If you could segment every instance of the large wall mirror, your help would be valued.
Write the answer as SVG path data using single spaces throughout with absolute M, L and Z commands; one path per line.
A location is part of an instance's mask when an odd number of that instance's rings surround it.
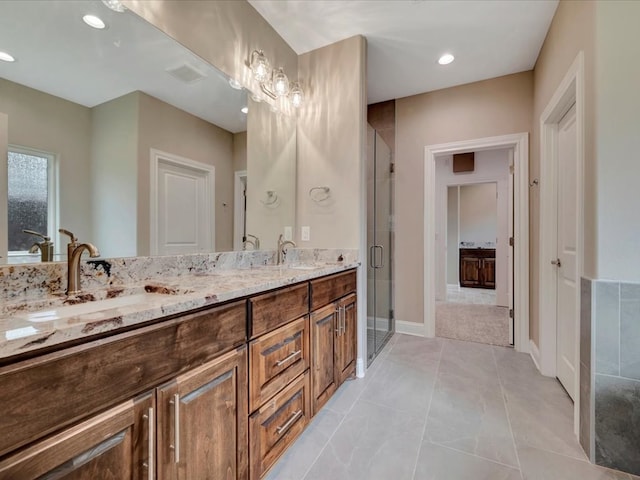
M 0 115 L 7 115 L 7 132 L 0 132 L 1 151 L 8 148 L 8 159 L 0 169 L 1 183 L 8 187 L 8 201 L 0 201 L 0 210 L 7 212 L 7 251 L 0 252 L 2 262 L 39 262 L 39 253 L 25 254 L 41 238 L 21 232 L 26 229 L 50 236 L 55 245 L 54 259 L 63 260 L 67 238 L 57 233 L 59 227 L 72 231 L 81 240 L 96 244 L 103 257 L 117 257 L 189 253 L 275 247 L 278 235 L 294 229 L 295 215 L 296 153 L 296 117 L 276 111 L 246 90 L 233 88 L 227 76 L 130 11 L 120 13 L 110 10 L 99 0 L 0 1 L 0 49 L 16 58 L 13 62 L 0 61 Z M 105 28 L 95 29 L 83 22 L 84 15 L 95 15 L 105 23 Z

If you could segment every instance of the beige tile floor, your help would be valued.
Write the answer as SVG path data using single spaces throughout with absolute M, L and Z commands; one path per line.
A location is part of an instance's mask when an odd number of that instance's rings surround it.
M 268 480 L 606 480 L 630 480 L 639 478 L 590 465 L 572 432 L 573 404 L 556 380 L 539 375 L 528 355 L 516 353 L 513 349 L 438 338 L 434 339 L 395 335 L 368 371 L 366 377 L 346 382 L 313 420 L 307 429 L 267 475 Z

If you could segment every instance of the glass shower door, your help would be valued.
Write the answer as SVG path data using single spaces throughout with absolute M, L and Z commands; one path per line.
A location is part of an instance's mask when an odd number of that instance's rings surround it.
M 393 223 L 393 170 L 391 150 L 378 133 L 369 126 L 368 137 L 369 154 L 368 159 L 368 291 L 367 331 L 368 345 L 368 364 L 372 361 L 386 343 L 395 330 L 393 314 L 393 279 L 392 275 Z

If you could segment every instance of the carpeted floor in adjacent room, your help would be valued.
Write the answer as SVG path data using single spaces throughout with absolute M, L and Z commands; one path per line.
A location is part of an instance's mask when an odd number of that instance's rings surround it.
M 508 308 L 491 305 L 444 303 L 436 304 L 436 336 L 502 346 L 510 346 Z

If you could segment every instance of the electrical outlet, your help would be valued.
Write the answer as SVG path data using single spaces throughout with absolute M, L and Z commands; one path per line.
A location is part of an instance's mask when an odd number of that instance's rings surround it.
M 301 240 L 304 241 L 310 241 L 310 227 L 308 226 L 302 226 L 301 229 Z
M 289 241 L 293 240 L 292 226 L 285 226 L 284 229 L 284 239 Z

